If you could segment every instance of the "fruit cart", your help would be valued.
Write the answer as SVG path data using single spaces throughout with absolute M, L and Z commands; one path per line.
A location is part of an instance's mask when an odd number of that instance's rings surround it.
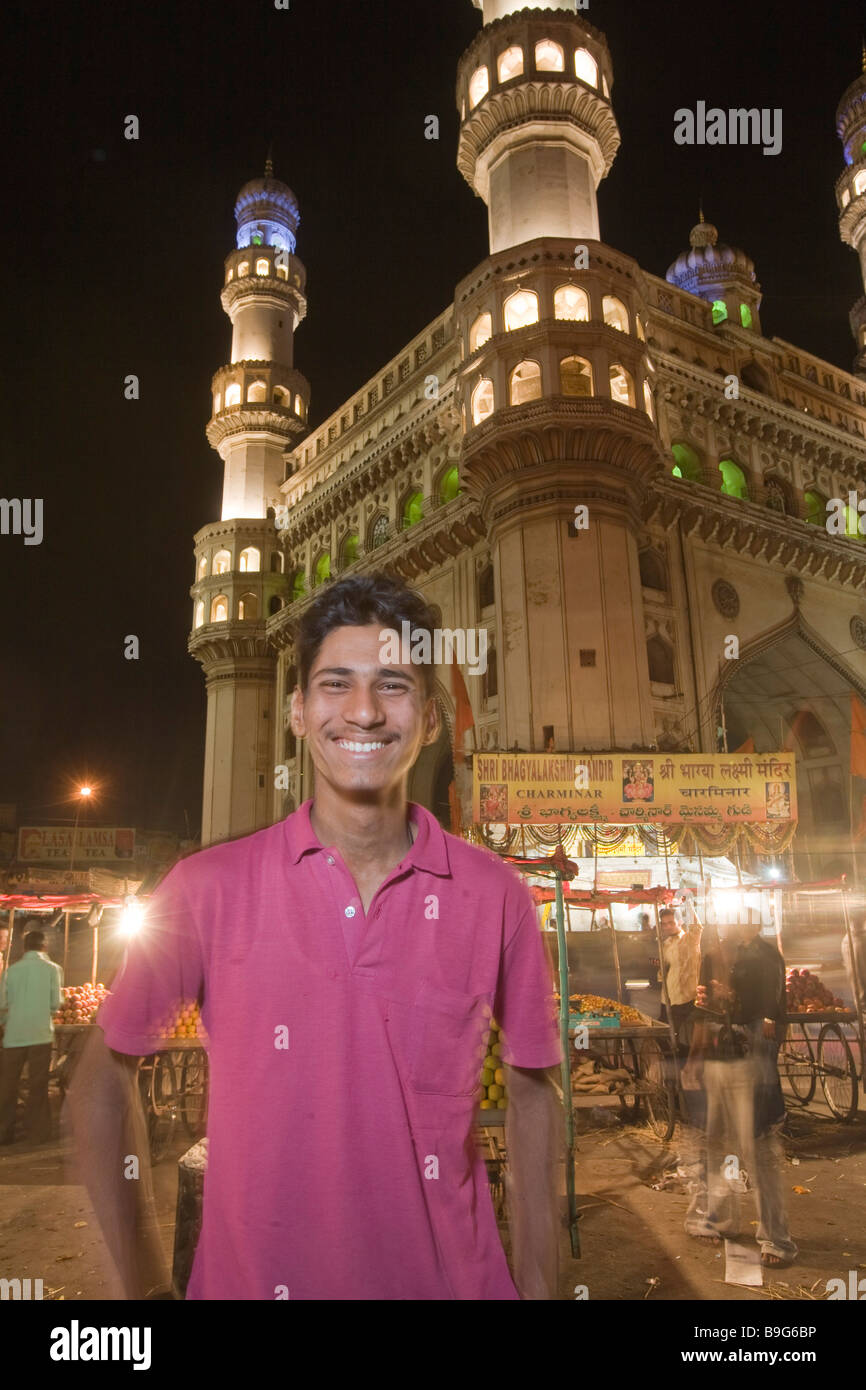
M 786 1035 L 778 1057 L 779 1072 L 794 1102 L 805 1108 L 814 1099 L 819 1081 L 824 1098 L 832 1114 L 843 1123 L 852 1120 L 858 1109 L 859 1087 L 866 1084 L 866 1041 L 863 1015 L 859 1010 L 846 1008 L 810 970 L 788 970 L 786 977 L 787 992 Z M 810 884 L 775 884 L 764 890 L 777 894 L 777 930 L 782 926 L 778 939 L 781 952 L 785 918 L 792 913 L 792 904 L 818 900 L 837 900 L 852 962 L 855 958 L 850 919 L 847 886 L 844 879 Z

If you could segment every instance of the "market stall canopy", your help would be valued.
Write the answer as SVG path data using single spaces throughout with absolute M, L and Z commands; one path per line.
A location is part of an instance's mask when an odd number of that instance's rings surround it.
M 610 903 L 621 903 L 636 905 L 649 903 L 661 906 L 668 905 L 678 897 L 676 890 L 660 886 L 658 887 L 623 890 L 583 889 L 563 890 L 563 898 L 566 904 L 578 908 L 594 909 L 607 907 Z M 530 890 L 536 904 L 555 901 L 555 889 L 531 885 Z
M 108 908 L 125 906 L 125 896 L 108 896 L 97 893 L 81 893 L 79 894 L 0 894 L 0 910 L 21 909 L 30 912 L 55 912 L 59 910 L 80 911 L 87 911 L 95 904 Z

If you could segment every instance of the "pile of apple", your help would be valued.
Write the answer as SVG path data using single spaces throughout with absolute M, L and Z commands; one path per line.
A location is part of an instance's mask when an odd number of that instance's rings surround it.
M 793 969 L 786 973 L 786 1005 L 788 1013 L 810 1013 L 844 1011 L 845 1007 L 842 1000 L 836 996 L 810 971 Z
M 480 1109 L 506 1109 L 508 1104 L 503 1057 L 504 1045 L 498 1025 L 491 1018 L 489 1030 L 484 1034 L 482 1041 L 482 1059 Z
M 82 1024 L 92 1023 L 100 1006 L 108 994 L 107 988 L 101 983 L 62 988 L 62 1005 L 54 1016 L 54 1023 L 59 1025 Z

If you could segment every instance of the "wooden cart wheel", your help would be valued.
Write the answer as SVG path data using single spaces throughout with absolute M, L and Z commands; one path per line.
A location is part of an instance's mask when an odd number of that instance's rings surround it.
M 857 1112 L 858 1100 L 858 1077 L 855 1061 L 847 1040 L 836 1023 L 825 1023 L 821 1029 L 818 1041 L 818 1067 L 825 1098 L 832 1113 L 843 1122 L 850 1121 Z
M 817 1084 L 816 1061 L 813 1041 L 809 1036 L 803 1023 L 792 1022 L 788 1024 L 786 1036 L 780 1058 L 780 1072 L 786 1081 L 789 1089 L 796 1100 L 803 1106 L 807 1106 L 813 1098 Z
M 670 1054 L 663 1051 L 659 1042 L 651 1038 L 647 1038 L 642 1041 L 639 1057 L 641 1078 L 647 1083 L 649 1088 L 644 1096 L 646 1105 L 648 1122 L 655 1135 L 663 1142 L 667 1142 L 672 1136 L 676 1127 L 677 1113 L 677 1091 L 675 1077 L 676 1059 Z
M 152 1164 L 158 1163 L 166 1153 L 172 1139 L 177 1117 L 177 1097 L 172 1054 L 158 1053 L 143 1060 L 139 1072 L 139 1083 L 142 1097 Z
M 195 1049 L 185 1052 L 182 1065 L 180 1087 L 180 1099 L 183 1122 L 189 1136 L 194 1140 L 200 1139 L 206 1132 L 208 1101 L 208 1068 L 207 1055 L 204 1049 Z

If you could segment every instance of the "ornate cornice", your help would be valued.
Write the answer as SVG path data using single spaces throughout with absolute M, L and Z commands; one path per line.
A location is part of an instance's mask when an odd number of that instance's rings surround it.
M 218 415 L 212 417 L 206 426 L 206 437 L 215 450 L 226 438 L 249 432 L 265 432 L 275 435 L 285 442 L 293 436 L 305 434 L 308 426 L 286 407 L 282 407 L 272 403 L 248 403 L 222 410 Z
M 561 73 L 549 73 L 545 81 L 541 74 L 531 80 L 490 93 L 469 113 L 460 130 L 457 159 L 458 170 L 473 188 L 478 163 L 494 143 L 508 133 L 530 123 L 557 126 L 572 126 L 598 148 L 600 158 L 595 172 L 598 181 L 609 172 L 621 142 L 621 137 L 611 105 L 598 93 Z

